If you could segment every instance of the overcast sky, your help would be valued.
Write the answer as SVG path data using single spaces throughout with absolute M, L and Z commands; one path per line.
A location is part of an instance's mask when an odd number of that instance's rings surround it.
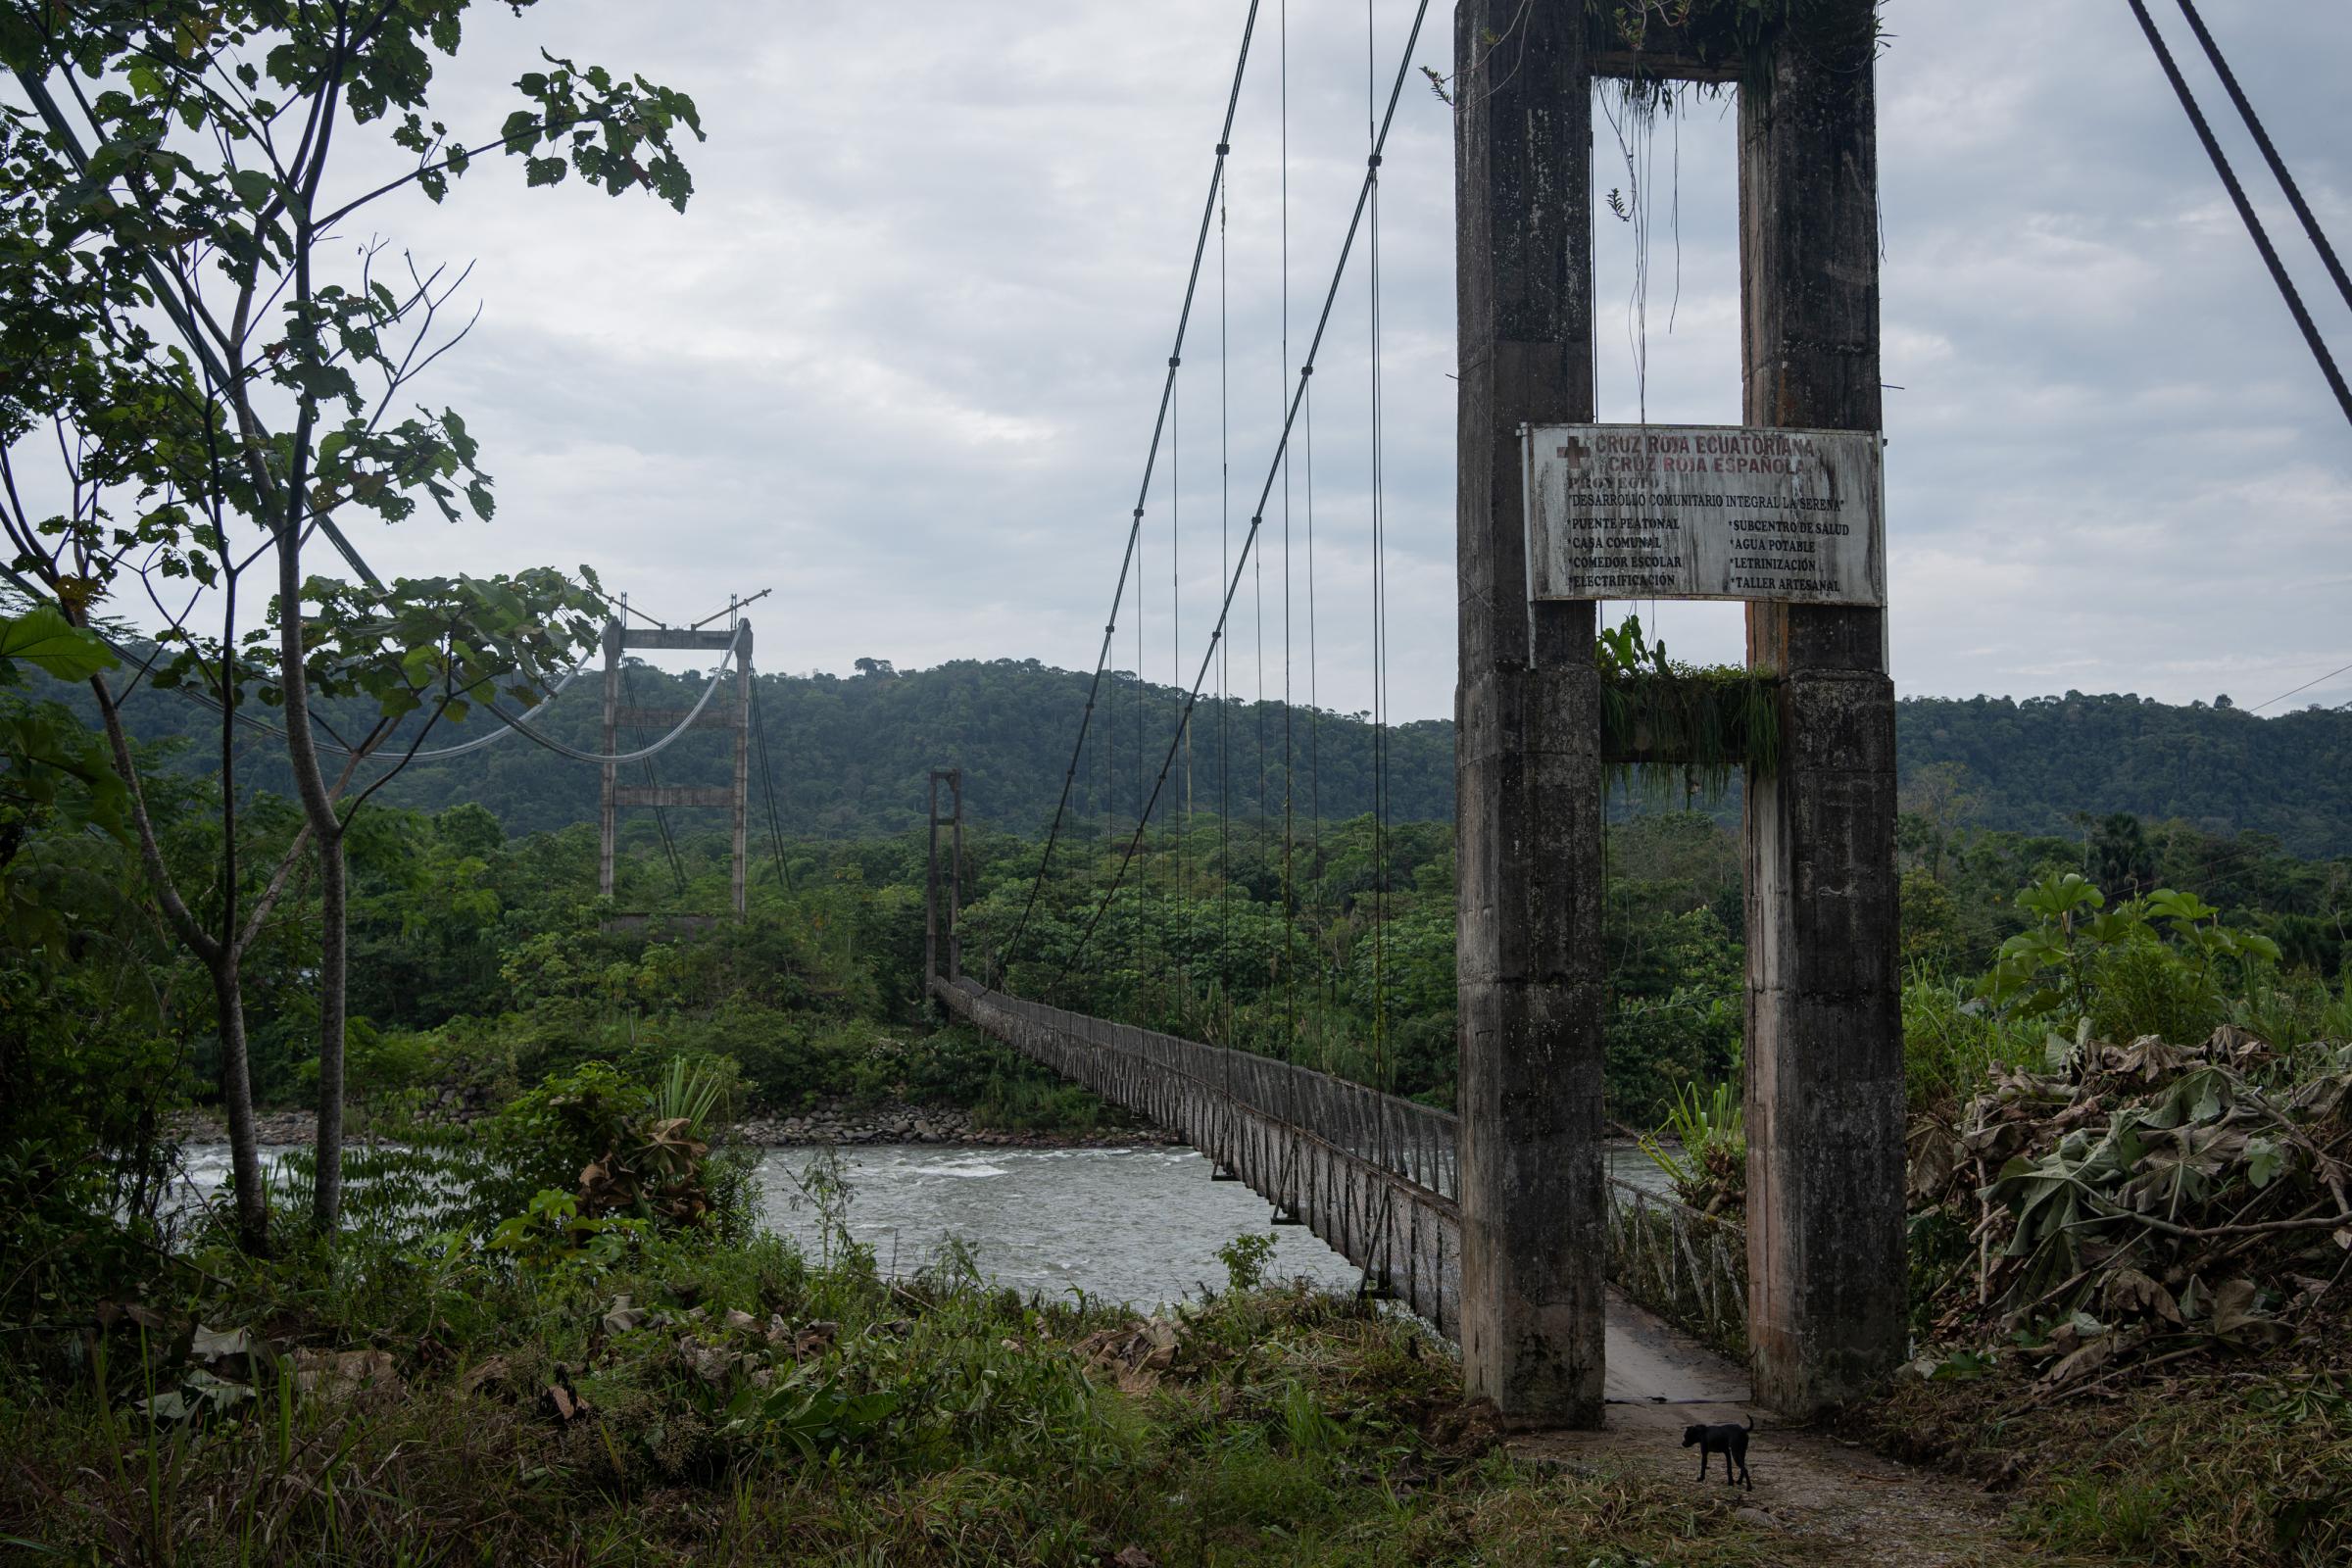
M 1091 669 L 1149 438 L 1247 0 L 1049 6 L 917 0 L 899 5 L 581 0 L 511 17 L 480 7 L 441 103 L 453 127 L 496 125 L 536 47 L 643 74 L 695 95 L 710 139 L 689 151 L 698 190 L 686 214 L 578 188 L 524 192 L 514 168 L 485 163 L 436 211 L 417 199 L 379 209 L 379 229 L 427 260 L 472 261 L 482 322 L 420 394 L 467 415 L 498 483 L 494 524 L 360 529 L 362 546 L 386 573 L 585 563 L 661 616 L 692 619 L 757 588 L 761 667 L 847 671 L 853 659 L 1027 658 Z M 2118 692 L 2254 705 L 2352 660 L 2352 429 L 2347 428 L 2122 0 L 1891 0 L 1879 79 L 1893 663 L 1903 694 Z M 1236 121 L 1222 287 L 1214 238 L 1181 370 L 1179 426 L 1148 504 L 1143 668 L 1190 682 L 1218 590 L 1221 506 L 1235 545 L 1266 472 L 1282 401 L 1285 15 L 1267 0 Z M 1453 678 L 1451 116 L 1413 72 L 1384 164 L 1380 258 L 1391 715 L 1448 713 Z M 1702 102 L 1655 125 L 1629 180 L 1614 128 L 1596 116 L 1598 187 L 1638 191 L 1648 209 L 1646 297 L 1636 297 L 1636 226 L 1599 211 L 1602 418 L 1738 422 L 1734 114 Z M 1368 250 L 1340 290 L 1314 388 L 1315 691 L 1329 708 L 1368 708 L 1371 612 Z M 1365 151 L 1364 7 L 1289 0 L 1287 80 L 1290 364 L 1302 357 Z M 2352 8 L 2338 0 L 2205 0 L 2204 12 L 2325 223 L 2352 249 Z M 2352 317 L 2318 267 L 2169 0 L 2153 3 L 2325 330 L 2352 361 Z M 1254 692 L 1261 624 L 1267 695 L 1284 679 L 1282 485 L 1275 484 L 1263 574 L 1238 600 L 1233 687 Z M 1291 682 L 1308 696 L 1304 452 L 1290 470 Z M 1737 606 L 1665 606 L 1661 629 L 1679 657 L 1737 656 Z M 1372 49 L 1384 98 L 1412 15 L 1411 0 L 1376 0 Z M 1410 62 L 1449 70 L 1450 11 L 1438 5 Z M 2349 672 L 2265 710 L 2352 700 Z M 1131 600 L 1116 664 L 1137 666 Z M 1219 493 L 1220 404 L 1231 477 Z

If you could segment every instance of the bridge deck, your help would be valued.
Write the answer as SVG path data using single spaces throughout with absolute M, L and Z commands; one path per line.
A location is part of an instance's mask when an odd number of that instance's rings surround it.
M 1363 1270 L 1368 1282 L 1400 1300 L 1449 1339 L 1458 1333 L 1460 1216 L 1454 1196 L 1456 1120 L 1450 1114 L 1276 1060 L 1067 1011 L 995 992 L 967 979 L 934 982 L 934 993 L 951 1013 L 1100 1094 L 1169 1128 Z M 1748 1393 L 1744 1371 L 1612 1289 L 1609 1301 L 1607 1393 L 1611 1400 L 1739 1403 Z

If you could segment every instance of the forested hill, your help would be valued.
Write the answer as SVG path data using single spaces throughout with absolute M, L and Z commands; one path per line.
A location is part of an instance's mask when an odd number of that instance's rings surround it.
M 2236 710 L 2071 693 L 2062 699 L 1908 699 L 1897 712 L 1906 801 L 1953 821 L 2031 831 L 2075 832 L 2078 812 L 2128 811 L 2151 820 L 2181 818 L 2215 833 L 2262 832 L 2306 857 L 2352 853 L 2352 712 L 2308 710 L 2266 719 Z M 992 827 L 1034 833 L 1054 815 L 1090 678 L 1026 661 L 958 661 L 921 671 L 759 678 L 760 704 L 786 834 L 835 836 L 901 828 L 921 821 L 930 767 L 961 765 L 970 818 Z M 1283 810 L 1285 750 L 1295 760 L 1294 810 L 1340 818 L 1372 808 L 1373 732 L 1360 717 L 1296 710 L 1286 723 L 1280 705 L 1203 700 L 1170 781 L 1200 810 L 1214 810 L 1225 792 L 1236 814 Z M 519 833 L 596 817 L 598 771 L 514 737 L 461 758 L 416 763 L 382 795 L 423 808 L 475 800 Z M 1116 676 L 1106 679 L 1071 805 L 1086 817 L 1135 810 L 1139 752 L 1146 794 L 1164 758 L 1181 693 Z M 1428 720 L 1395 727 L 1387 737 L 1390 809 L 1397 820 L 1448 818 L 1452 808 L 1451 721 Z M 210 766 L 214 715 L 173 696 L 143 695 L 134 710 L 142 735 L 190 735 L 189 766 Z M 726 736 L 696 731 L 654 764 L 662 784 L 723 785 L 730 775 Z M 550 734 L 585 751 L 597 748 L 601 696 L 594 673 L 579 679 L 541 721 Z M 634 664 L 623 701 L 637 707 L 684 707 L 701 684 Z M 437 745 L 481 734 L 479 718 L 433 741 Z M 624 783 L 644 783 L 643 769 L 623 767 Z M 273 782 L 259 757 L 251 780 Z
M 1960 818 L 2022 831 L 2071 832 L 2078 812 L 2129 812 L 2149 820 L 2183 819 L 2209 832 L 2273 834 L 2287 851 L 2309 857 L 2352 854 L 2352 710 L 2312 709 L 2266 718 L 2230 707 L 2173 706 L 2132 696 L 2068 694 L 2060 699 L 1910 699 L 1897 706 L 1898 760 L 1909 800 L 1955 786 Z M 1929 764 L 1958 764 L 1958 774 L 1924 775 Z
M 758 677 L 758 710 L 776 785 L 776 808 L 785 834 L 842 836 L 898 829 L 922 822 L 931 767 L 961 766 L 968 818 L 989 827 L 1024 833 L 1043 831 L 1059 798 L 1092 677 L 1024 661 L 957 661 L 918 672 Z M 1193 810 L 1283 811 L 1285 747 L 1294 760 L 1295 812 L 1339 818 L 1370 811 L 1374 797 L 1373 733 L 1367 721 L 1297 708 L 1286 720 L 1282 705 L 1208 699 L 1196 708 L 1189 746 L 1177 753 L 1165 800 L 1188 790 Z M 416 761 L 377 798 L 428 810 L 469 800 L 494 811 L 514 834 L 597 819 L 599 771 L 514 736 L 457 759 Z M 1165 761 L 1183 693 L 1114 674 L 1104 677 L 1071 808 L 1099 822 L 1112 806 L 1130 822 Z M 1450 720 L 1396 725 L 1386 735 L 1390 809 L 1396 820 L 1449 818 L 1453 793 Z M 133 703 L 133 728 L 144 737 L 188 736 L 190 767 L 212 768 L 219 714 L 177 697 L 143 692 Z M 732 738 L 722 731 L 694 730 L 657 758 L 654 776 L 663 785 L 724 786 L 731 780 Z M 582 751 L 600 749 L 601 680 L 591 669 L 534 722 L 553 737 Z M 693 705 L 707 676 L 683 678 L 633 662 L 624 676 L 623 707 L 679 709 Z M 239 764 L 244 776 L 264 787 L 284 788 L 263 745 Z M 430 747 L 467 741 L 483 733 L 481 717 L 435 732 Z M 760 757 L 753 757 L 754 822 L 765 827 Z M 687 832 L 720 821 L 720 812 L 684 811 L 675 818 Z M 621 751 L 652 743 L 659 733 L 622 730 Z M 623 785 L 646 783 L 642 765 L 622 765 Z M 713 698 L 713 708 L 731 697 L 731 683 Z

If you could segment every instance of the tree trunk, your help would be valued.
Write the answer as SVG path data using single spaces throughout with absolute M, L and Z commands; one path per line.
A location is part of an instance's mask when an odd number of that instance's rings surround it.
M 293 436 L 294 466 L 286 516 L 277 522 L 279 669 L 288 760 L 298 797 L 316 842 L 320 876 L 319 1077 L 317 1121 L 314 1221 L 321 1235 L 332 1235 L 340 1209 L 346 990 L 346 866 L 343 850 L 343 822 L 322 769 L 309 712 L 301 555 L 306 474 L 316 412 L 306 400 Z M 298 303 L 309 301 L 308 255 L 298 262 Z
M 321 1234 L 332 1235 L 338 1223 L 341 1198 L 347 994 L 346 859 L 340 835 L 318 845 L 321 904 L 320 913 L 318 1095 L 316 1119 L 316 1174 L 313 1225 Z
M 114 694 L 102 675 L 90 680 L 115 765 L 127 790 L 142 867 L 168 922 L 183 944 L 204 962 L 214 982 L 221 1052 L 220 1080 L 227 1115 L 237 1203 L 239 1245 L 249 1252 L 260 1255 L 268 1247 L 267 1203 L 254 1118 L 241 983 L 244 943 L 231 929 L 223 940 L 207 932 L 181 897 L 165 860 L 160 840 L 146 807 L 142 784 Z M 223 832 L 233 839 L 234 816 L 232 812 L 223 815 Z M 233 788 L 233 777 L 223 768 L 223 789 Z
M 267 1193 L 260 1155 L 248 1065 L 247 1040 L 241 990 L 241 953 L 232 950 L 208 964 L 214 982 L 220 1046 L 220 1089 L 225 1105 L 231 1155 L 238 1244 L 249 1255 L 264 1255 L 269 1245 Z

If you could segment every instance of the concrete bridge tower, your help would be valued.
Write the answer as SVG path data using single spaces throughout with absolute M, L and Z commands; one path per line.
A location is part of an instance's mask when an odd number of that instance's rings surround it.
M 1601 854 L 1603 751 L 1594 598 L 1538 598 L 1531 588 L 1526 429 L 1594 420 L 1590 99 L 1597 77 L 1738 81 L 1744 416 L 1748 428 L 1876 432 L 1881 425 L 1873 0 L 1824 0 L 1777 27 L 1753 59 L 1716 60 L 1653 24 L 1638 52 L 1610 31 L 1616 8 L 1570 0 L 1460 0 L 1455 32 L 1459 438 L 1458 934 L 1463 1348 L 1468 1381 L 1515 1422 L 1598 1426 L 1603 1407 Z M 1896 965 L 1893 726 L 1881 561 L 1877 603 L 1804 603 L 1751 593 L 1747 612 L 1749 662 L 1778 672 L 1779 756 L 1745 780 L 1750 1365 L 1759 1400 L 1799 1413 L 1846 1398 L 1898 1360 L 1904 1345 L 1902 1079 Z

